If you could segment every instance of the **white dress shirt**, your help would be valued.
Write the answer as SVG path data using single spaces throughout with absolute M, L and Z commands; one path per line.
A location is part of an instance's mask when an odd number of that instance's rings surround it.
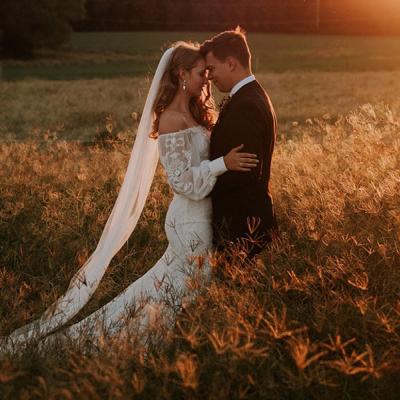
M 223 155 L 220 157 L 212 161 L 210 161 L 209 166 L 211 174 L 217 177 L 227 171 L 228 169 L 225 164 Z
M 229 97 L 232 97 L 240 88 L 249 83 L 255 80 L 255 76 L 253 75 L 251 75 L 247 77 L 236 83 L 231 90 L 229 94 Z

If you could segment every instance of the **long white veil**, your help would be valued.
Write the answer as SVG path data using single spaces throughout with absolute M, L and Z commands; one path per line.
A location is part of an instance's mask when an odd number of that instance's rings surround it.
M 152 127 L 154 116 L 153 107 L 162 77 L 170 61 L 174 48 L 170 47 L 164 53 L 161 58 L 152 81 L 138 128 L 136 137 L 130 157 L 128 167 L 116 201 L 95 250 L 84 264 L 73 277 L 65 294 L 55 302 L 36 320 L 15 330 L 6 339 L 4 348 L 15 349 L 20 345 L 32 339 L 39 339 L 66 323 L 82 309 L 94 293 L 112 259 L 128 239 L 133 231 L 143 210 L 153 179 L 157 165 L 159 155 L 157 141 L 148 137 Z

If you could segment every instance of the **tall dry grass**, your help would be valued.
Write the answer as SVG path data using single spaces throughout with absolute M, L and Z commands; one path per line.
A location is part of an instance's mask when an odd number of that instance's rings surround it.
M 2 358 L 0 362 L 0 397 L 6 399 L 114 398 L 223 399 L 255 398 L 276 399 L 395 399 L 400 388 L 400 297 L 399 240 L 400 234 L 400 107 L 367 104 L 336 118 L 327 116 L 307 119 L 304 125 L 295 126 L 297 138 L 280 137 L 273 158 L 272 189 L 281 231 L 280 238 L 262 254 L 262 262 L 242 264 L 238 257 L 229 263 L 212 258 L 212 266 L 223 274 L 205 288 L 193 304 L 186 304 L 178 317 L 172 336 L 167 336 L 145 356 L 135 342 L 106 342 L 104 351 L 96 355 L 84 354 L 79 347 L 61 348 L 43 355 L 32 349 L 15 358 Z M 39 314 L 64 291 L 73 274 L 94 248 L 114 202 L 126 167 L 132 142 L 115 141 L 107 148 L 58 142 L 43 144 L 15 143 L 1 145 L 1 206 L 0 243 L 1 331 L 3 335 Z M 77 320 L 105 303 L 155 263 L 166 245 L 162 223 L 171 194 L 159 170 L 143 216 L 131 238 L 114 259 L 94 298 Z
M 136 122 L 132 125 L 131 112 L 139 113 L 143 108 L 149 86 L 149 80 L 138 77 L 130 78 L 97 79 L 72 81 L 48 81 L 29 79 L 13 82 L 3 82 L 0 86 L 0 140 L 22 141 L 30 138 L 40 141 L 47 132 L 57 133 L 58 138 L 66 140 L 75 139 L 91 142 L 98 130 L 102 131 L 108 118 L 112 118 L 116 130 L 136 129 Z M 269 94 L 279 117 L 279 130 L 293 137 L 296 133 L 292 126 L 293 121 L 303 125 L 307 119 L 329 113 L 335 118 L 340 114 L 346 113 L 356 106 L 369 102 L 376 103 L 382 101 L 390 104 L 399 99 L 400 85 L 400 71 L 333 72 L 311 71 L 289 71 L 282 73 L 256 73 L 257 78 Z M 222 95 L 215 91 L 217 103 Z

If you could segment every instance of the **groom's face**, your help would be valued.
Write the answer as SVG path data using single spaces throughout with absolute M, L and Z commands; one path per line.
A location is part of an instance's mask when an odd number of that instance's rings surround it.
M 224 93 L 230 91 L 232 86 L 231 81 L 231 76 L 230 78 L 231 71 L 228 62 L 221 61 L 215 57 L 212 51 L 209 51 L 206 56 L 206 64 L 208 71 L 208 77 L 214 84 L 218 89 L 220 91 Z

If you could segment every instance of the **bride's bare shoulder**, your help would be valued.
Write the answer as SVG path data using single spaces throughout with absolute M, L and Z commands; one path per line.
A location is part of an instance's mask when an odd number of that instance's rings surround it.
M 159 135 L 176 132 L 187 128 L 184 118 L 181 113 L 173 110 L 165 110 L 160 116 L 158 133 Z

